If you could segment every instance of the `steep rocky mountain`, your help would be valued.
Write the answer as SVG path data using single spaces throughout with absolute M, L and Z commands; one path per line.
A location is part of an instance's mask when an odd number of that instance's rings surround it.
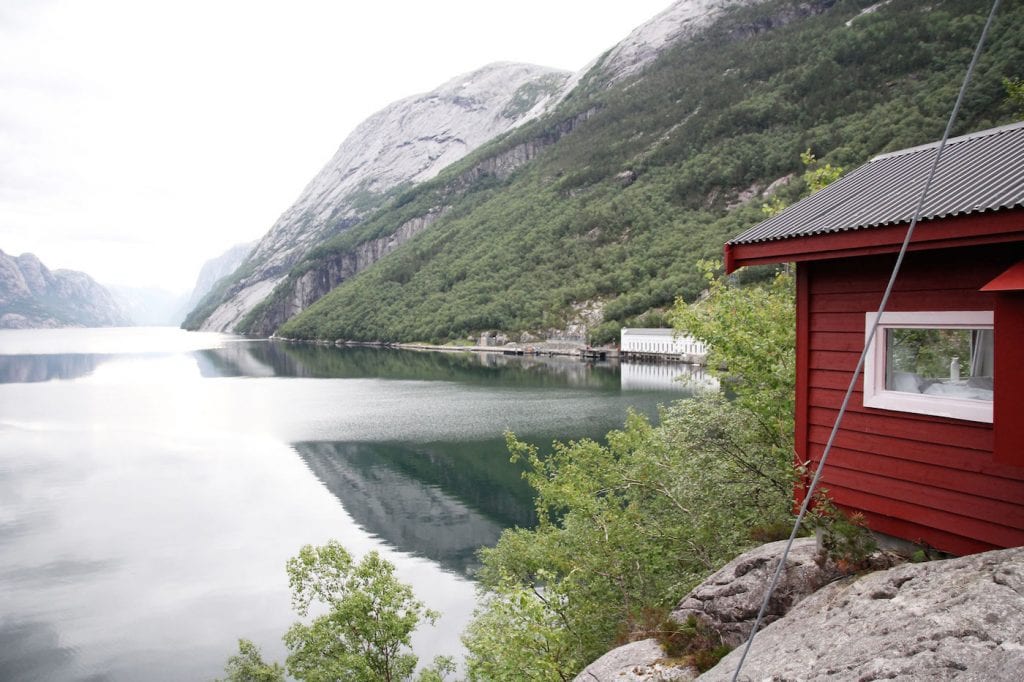
M 232 246 L 222 254 L 205 262 L 201 269 L 191 293 L 176 323 L 182 322 L 186 317 L 218 283 L 222 279 L 234 273 L 254 249 L 258 242 L 254 241 Z
M 266 336 L 340 284 L 376 262 L 434 222 L 442 211 L 438 209 L 412 215 L 381 239 L 370 240 L 342 254 L 333 249 L 331 254 L 312 253 L 292 267 L 287 279 L 276 280 L 274 290 L 267 296 L 268 279 L 243 302 L 240 296 L 221 304 L 220 311 L 208 315 L 203 329 L 227 329 Z M 507 125 L 489 129 L 477 142 L 540 117 L 578 86 L 584 75 L 608 85 L 638 72 L 674 43 L 691 38 L 729 8 L 757 3 L 763 0 L 681 0 L 658 14 L 579 73 L 567 78 L 552 75 L 539 83 L 531 81 L 517 90 L 510 106 L 517 115 L 528 108 L 526 114 Z M 468 187 L 483 178 L 505 179 L 516 169 L 531 160 L 543 148 L 587 118 L 588 112 L 563 122 L 538 139 L 531 139 L 497 156 L 489 156 L 460 175 L 452 191 Z M 337 168 L 352 165 L 349 156 L 372 154 L 382 146 L 375 135 L 382 125 L 377 119 L 389 110 L 359 126 L 346 142 L 354 142 L 352 149 L 343 145 L 335 159 L 310 183 L 314 196 L 329 197 L 335 204 L 357 183 Z M 426 174 L 393 153 L 375 157 L 375 168 L 394 164 L 384 173 L 394 178 L 383 187 L 398 185 L 405 176 L 416 182 L 426 180 L 470 150 L 468 146 L 458 154 L 439 155 Z M 410 121 L 393 116 L 384 117 L 405 135 L 415 134 L 417 140 L 436 138 L 437 130 L 427 131 L 437 123 L 429 111 L 416 117 L 416 123 L 425 125 L 423 131 L 410 126 Z M 293 237 L 283 228 L 274 240 L 263 240 L 269 250 L 281 252 Z M 209 303 L 188 318 L 185 327 L 195 327 L 209 308 Z M 417 106 L 434 105 L 434 97 L 426 96 L 397 103 Z M 302 198 L 285 217 L 301 214 Z M 468 77 L 458 77 L 448 85 L 464 83 Z M 233 320 L 226 328 L 221 323 L 226 316 Z M 496 65 L 475 73 L 492 70 Z
M 128 325 L 132 322 L 108 291 L 85 273 L 62 269 L 51 272 L 35 255 L 28 253 L 13 258 L 0 250 L 0 328 L 44 328 L 78 326 L 87 327 Z
M 881 152 L 928 142 L 940 137 L 990 5 L 984 0 L 940 0 L 924 5 L 906 0 L 765 0 L 753 3 L 682 0 L 600 58 L 547 113 L 490 142 L 428 180 L 400 192 L 342 234 L 331 236 L 294 266 L 269 297 L 239 323 L 240 330 L 302 339 L 440 342 L 471 338 L 490 330 L 547 336 L 577 325 L 581 314 L 598 319 L 587 328 L 591 342 L 612 340 L 621 326 L 659 326 L 675 297 L 694 298 L 706 285 L 695 263 L 702 258 L 721 258 L 721 243 L 764 217 L 760 206 L 772 193 L 790 201 L 803 191 L 801 153 L 809 149 L 820 161 L 850 169 Z M 1001 80 L 1024 74 L 1024 5 L 1009 2 L 1000 11 L 954 132 L 960 134 L 1013 120 Z
M 558 96 L 570 75 L 553 69 L 522 64 L 496 63 L 452 79 L 435 90 L 393 103 L 359 125 L 343 142 L 331 160 L 308 185 L 295 203 L 281 216 L 232 277 L 221 282 L 188 317 L 185 327 L 232 332 L 241 318 L 268 295 L 298 261 L 328 237 L 346 231 L 374 209 L 389 201 L 399 188 L 428 180 L 449 164 L 461 158 L 485 142 L 537 116 Z

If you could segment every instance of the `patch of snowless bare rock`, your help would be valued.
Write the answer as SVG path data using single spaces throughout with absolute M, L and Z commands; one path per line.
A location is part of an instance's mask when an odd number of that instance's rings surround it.
M 794 546 L 765 620 L 738 678 L 743 681 L 882 680 L 945 680 L 1017 682 L 1024 678 L 1024 548 L 1015 548 L 926 563 L 908 563 L 858 576 L 842 577 L 828 565 L 818 566 L 814 539 L 802 539 Z M 654 639 L 631 643 L 606 654 L 577 675 L 577 682 L 692 680 L 715 682 L 731 680 L 772 574 L 777 566 L 785 542 L 766 544 L 736 558 L 687 595 L 672 614 L 681 623 L 692 615 L 719 632 L 735 649 L 711 670 L 699 676 L 693 668 L 673 666 Z
M 562 90 L 570 74 L 559 70 L 524 64 L 496 63 L 452 79 L 431 92 L 397 101 L 363 121 L 343 142 L 332 158 L 307 186 L 295 203 L 281 216 L 244 263 L 252 269 L 202 325 L 202 329 L 230 332 L 242 317 L 272 291 L 295 263 L 325 239 L 356 224 L 363 216 L 360 207 L 368 196 L 379 195 L 401 184 L 423 182 L 489 140 L 543 113 Z
M 196 306 L 207 293 L 212 290 L 218 281 L 234 272 L 254 249 L 257 242 L 254 241 L 235 245 L 220 255 L 205 262 L 201 269 L 188 301 L 186 313 Z
M 50 271 L 34 254 L 26 253 L 13 258 L 0 250 L 0 328 L 46 328 L 76 326 L 115 326 L 132 324 L 129 317 L 108 291 L 84 272 L 61 269 Z
M 691 39 L 732 8 L 758 4 L 765 0 L 680 0 L 631 32 L 628 36 L 600 58 L 582 70 L 578 76 L 583 76 L 595 64 L 600 63 L 601 74 L 612 83 L 617 82 L 637 73 L 653 61 L 667 48 L 679 42 Z

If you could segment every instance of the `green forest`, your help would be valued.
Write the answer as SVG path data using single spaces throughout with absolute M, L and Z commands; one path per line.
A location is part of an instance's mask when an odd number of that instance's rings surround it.
M 667 52 L 638 76 L 608 87 L 598 65 L 553 113 L 477 150 L 433 180 L 383 197 L 384 207 L 317 249 L 291 273 L 293 279 L 326 258 L 393 231 L 409 219 L 443 207 L 448 210 L 433 225 L 281 327 L 277 334 L 293 339 L 455 342 L 489 330 L 540 334 L 565 327 L 580 304 L 600 304 L 604 322 L 589 332 L 593 344 L 614 340 L 621 326 L 660 326 L 675 297 L 692 300 L 705 288 L 696 261 L 719 256 L 723 242 L 763 218 L 764 189 L 780 178 L 794 179 L 775 193 L 786 202 L 805 191 L 800 154 L 809 149 L 821 162 L 852 169 L 877 154 L 935 140 L 940 137 L 989 5 L 969 0 L 922 3 L 896 0 L 862 15 L 866 0 L 805 3 L 776 0 L 730 12 L 700 36 Z M 1024 2 L 1004 3 L 953 134 L 965 133 L 1013 121 L 1015 111 L 1006 87 L 1024 70 Z M 466 183 L 466 170 L 517 145 L 556 139 L 504 181 L 485 174 Z M 577 122 L 571 133 L 559 135 L 569 121 Z M 274 295 L 286 294 L 287 282 Z

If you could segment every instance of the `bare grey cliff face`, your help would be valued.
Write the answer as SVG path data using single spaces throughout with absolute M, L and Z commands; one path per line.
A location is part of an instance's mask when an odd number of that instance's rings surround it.
M 68 270 L 51 271 L 32 254 L 11 257 L 0 250 L 0 328 L 42 328 L 76 326 L 114 326 L 132 324 L 130 320 L 108 291 L 85 273 Z
M 211 291 L 218 281 L 231 274 L 241 265 L 258 243 L 254 241 L 235 245 L 220 255 L 204 263 L 197 278 L 195 285 L 187 303 L 186 313 L 197 305 L 207 293 Z
M 691 39 L 727 12 L 741 7 L 759 4 L 766 0 L 679 0 L 634 30 L 624 39 L 578 73 L 570 87 L 587 75 L 596 67 L 596 75 L 607 83 L 612 84 L 637 74 L 666 50 L 682 41 Z
M 201 325 L 204 330 L 231 331 L 248 312 L 268 295 L 302 257 L 329 237 L 353 226 L 370 210 L 379 205 L 385 193 L 405 183 L 418 183 L 432 178 L 445 167 L 491 139 L 542 113 L 561 91 L 570 74 L 552 69 L 530 65 L 497 63 L 453 79 L 431 92 L 396 102 L 364 121 L 349 135 L 326 166 L 312 180 L 295 203 L 278 220 L 243 264 L 247 274 L 236 282 Z
M 316 260 L 301 276 L 287 278 L 278 285 L 269 303 L 246 330 L 249 334 L 271 336 L 284 322 L 307 308 L 335 287 L 366 269 L 431 225 L 451 207 L 439 206 L 424 215 L 406 221 L 393 234 L 367 241 L 346 252 L 327 255 Z M 556 142 L 592 115 L 593 111 L 587 111 L 551 127 L 544 135 L 516 145 L 498 154 L 485 158 L 456 177 L 445 189 L 445 194 L 457 194 L 483 177 L 492 177 L 499 180 L 507 179 L 514 171 L 532 160 L 545 148 Z
M 391 235 L 367 241 L 348 251 L 329 255 L 317 261 L 315 266 L 296 278 L 288 280 L 278 286 L 285 287 L 286 294 L 269 304 L 247 331 L 253 335 L 270 336 L 285 321 L 304 310 L 339 284 L 361 272 L 436 221 L 444 213 L 443 208 L 405 222 Z

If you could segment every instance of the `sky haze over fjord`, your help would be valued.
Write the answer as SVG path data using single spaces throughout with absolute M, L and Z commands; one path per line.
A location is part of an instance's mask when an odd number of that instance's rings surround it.
M 236 0 L 6 0 L 0 8 L 0 249 L 10 254 L 33 252 L 49 267 L 83 270 L 103 283 L 183 291 L 191 287 L 202 263 L 236 243 L 261 238 L 358 123 L 393 101 L 430 90 L 453 77 L 495 61 L 518 61 L 577 71 L 670 4 L 669 0 L 634 0 L 628 3 L 587 0 L 520 0 L 512 4 L 469 0 L 379 0 L 373 3 L 319 1 L 271 2 Z

